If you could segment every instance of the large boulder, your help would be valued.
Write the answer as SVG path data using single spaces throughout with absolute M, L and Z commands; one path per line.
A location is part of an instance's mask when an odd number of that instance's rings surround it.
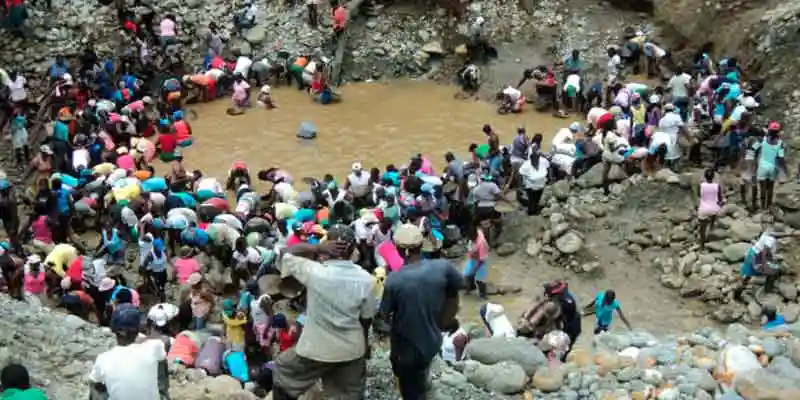
M 514 394 L 520 392 L 526 384 L 528 379 L 527 375 L 521 366 L 514 362 L 506 361 L 502 361 L 496 364 L 486 365 L 473 361 L 467 361 L 464 370 L 464 374 L 470 383 L 497 393 L 508 394 Z
M 521 338 L 483 338 L 470 341 L 466 349 L 466 357 L 484 364 L 495 364 L 504 361 L 512 361 L 522 367 L 527 375 L 534 375 L 538 368 L 547 364 L 547 359 L 541 350 L 526 340 Z
M 556 248 L 562 253 L 567 254 L 572 254 L 577 252 L 582 249 L 584 245 L 584 241 L 581 235 L 574 231 L 569 231 L 557 239 L 555 243 Z
M 745 257 L 746 253 L 751 246 L 751 243 L 740 242 L 739 243 L 735 243 L 725 246 L 722 251 L 724 257 L 726 261 L 731 262 L 737 262 L 742 261 Z
M 738 242 L 744 242 L 751 241 L 759 236 L 762 231 L 761 225 L 749 220 L 734 220 L 731 224 L 729 230 L 733 239 Z

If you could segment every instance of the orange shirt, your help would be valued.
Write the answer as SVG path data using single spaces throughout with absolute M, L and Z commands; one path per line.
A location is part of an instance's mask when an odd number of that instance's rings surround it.
M 140 180 L 141 181 L 143 181 L 152 177 L 152 174 L 147 170 L 138 170 L 133 173 L 133 176 Z

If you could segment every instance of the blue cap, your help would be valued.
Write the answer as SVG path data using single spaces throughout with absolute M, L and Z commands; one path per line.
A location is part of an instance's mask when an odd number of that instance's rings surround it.
M 153 241 L 153 246 L 154 248 L 159 250 L 159 251 L 163 252 L 164 248 L 164 243 L 162 239 L 158 239 L 158 238 Z
M 178 110 L 174 112 L 172 116 L 174 120 L 179 121 L 177 120 L 182 120 L 184 116 L 184 114 L 182 110 Z
M 111 322 L 111 330 L 117 332 L 139 332 L 142 316 L 141 311 L 135 306 L 129 303 L 124 303 L 116 307 L 112 313 Z

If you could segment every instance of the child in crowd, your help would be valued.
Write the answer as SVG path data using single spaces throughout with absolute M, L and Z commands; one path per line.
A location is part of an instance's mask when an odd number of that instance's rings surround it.
M 245 345 L 245 325 L 247 322 L 247 317 L 245 311 L 241 310 L 236 310 L 234 302 L 229 299 L 224 299 L 222 306 L 222 318 L 225 326 L 223 334 L 227 348 L 234 351 L 244 351 Z
M 272 325 L 279 347 L 279 352 L 284 352 L 295 345 L 299 336 L 297 330 L 293 324 L 289 323 L 285 315 L 281 313 L 277 313 L 273 318 Z

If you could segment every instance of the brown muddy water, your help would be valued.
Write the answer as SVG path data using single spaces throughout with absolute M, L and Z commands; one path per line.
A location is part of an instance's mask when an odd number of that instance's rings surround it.
M 415 153 L 426 155 L 440 170 L 445 152 L 450 151 L 466 158 L 469 143 L 482 143 L 485 139 L 481 129 L 484 124 L 490 124 L 497 130 L 503 143 L 511 143 L 517 127 L 525 127 L 529 134 L 542 133 L 546 144 L 554 133 L 574 120 L 584 120 L 583 116 L 574 115 L 562 120 L 530 109 L 519 115 L 498 115 L 494 104 L 480 101 L 455 99 L 456 88 L 424 82 L 397 82 L 390 85 L 378 83 L 362 83 L 342 87 L 343 101 L 335 105 L 322 106 L 312 102 L 304 92 L 285 87 L 272 89 L 278 108 L 273 110 L 251 109 L 241 116 L 229 116 L 225 112 L 231 101 L 225 100 L 194 106 L 199 118 L 192 123 L 196 143 L 184 152 L 186 168 L 202 170 L 208 175 L 224 178 L 231 163 L 237 160 L 244 160 L 252 171 L 273 166 L 287 169 L 297 180 L 305 176 L 320 177 L 328 172 L 341 179 L 354 162 L 362 162 L 365 168 L 377 167 L 383 169 L 388 163 L 403 164 Z M 493 283 L 520 286 L 524 289 L 520 295 L 493 296 L 491 300 L 504 305 L 512 322 L 527 308 L 545 280 L 559 277 L 570 278 L 581 303 L 586 304 L 597 291 L 614 287 L 635 328 L 674 332 L 708 324 L 704 319 L 695 317 L 690 309 L 675 294 L 660 287 L 656 274 L 642 271 L 635 274 L 609 274 L 596 280 L 579 279 L 550 265 L 523 265 L 523 254 L 509 258 L 492 257 L 490 279 Z M 462 320 L 477 322 L 480 302 L 472 295 L 462 297 Z M 320 129 L 316 140 L 302 140 L 294 137 L 303 121 L 313 122 Z M 584 332 L 592 332 L 593 318 L 584 319 Z M 615 329 L 625 329 L 618 321 Z

